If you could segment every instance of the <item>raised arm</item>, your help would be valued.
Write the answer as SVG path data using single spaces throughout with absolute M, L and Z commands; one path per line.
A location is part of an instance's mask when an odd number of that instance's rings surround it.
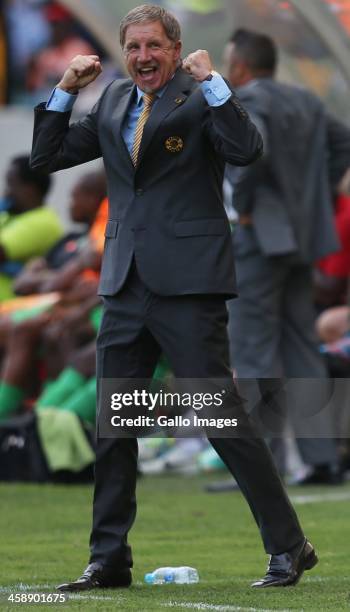
M 101 157 L 97 128 L 97 117 L 100 101 L 97 102 L 91 112 L 81 120 L 69 126 L 71 110 L 79 90 L 85 87 L 95 80 L 102 70 L 98 55 L 84 56 L 78 55 L 72 60 L 48 103 L 41 104 L 35 108 L 35 115 L 32 150 L 31 155 L 31 167 L 52 172 L 77 165 Z M 57 105 L 56 101 L 60 95 L 65 97 L 65 104 L 68 110 Z
M 246 166 L 260 157 L 263 151 L 263 144 L 261 136 L 256 127 L 250 119 L 248 114 L 221 75 L 214 71 L 210 56 L 206 50 L 199 50 L 189 55 L 183 62 L 183 68 L 201 84 L 202 91 L 210 106 L 205 126 L 208 137 L 216 152 L 227 162 L 239 166 Z

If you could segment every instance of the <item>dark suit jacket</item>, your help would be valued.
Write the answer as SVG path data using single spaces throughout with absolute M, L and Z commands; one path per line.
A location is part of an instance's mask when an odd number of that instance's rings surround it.
M 339 248 L 333 218 L 332 195 L 332 182 L 336 183 L 350 164 L 350 129 L 327 114 L 323 103 L 314 95 L 305 89 L 280 83 L 269 78 L 255 80 L 237 90 L 238 96 L 261 130 L 264 140 L 264 155 L 257 163 L 242 171 L 228 171 L 235 186 L 234 206 L 239 213 L 252 213 L 256 238 L 264 255 L 280 255 L 294 253 L 305 263 L 309 263 Z
M 209 293 L 235 295 L 234 266 L 229 224 L 222 203 L 222 185 L 225 162 L 244 166 L 255 160 L 262 152 L 262 139 L 234 95 L 222 107 L 209 107 L 197 83 L 182 70 L 178 70 L 151 114 L 143 133 L 138 166 L 135 170 L 120 132 L 129 105 L 135 94 L 135 86 L 130 79 L 113 81 L 106 89 L 90 113 L 80 121 L 69 126 L 70 114 L 46 111 L 43 104 L 35 109 L 35 121 L 31 165 L 51 172 L 71 167 L 102 156 L 107 174 L 110 218 L 105 231 L 106 238 L 99 293 L 105 295 L 114 295 L 121 288 L 126 278 L 132 257 L 136 256 L 140 277 L 153 292 L 162 295 Z

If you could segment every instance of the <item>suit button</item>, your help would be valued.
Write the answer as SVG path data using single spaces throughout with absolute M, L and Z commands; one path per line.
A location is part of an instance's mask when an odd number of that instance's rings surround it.
M 143 195 L 144 191 L 142 188 L 136 189 L 136 192 L 135 192 L 137 196 L 139 196 Z

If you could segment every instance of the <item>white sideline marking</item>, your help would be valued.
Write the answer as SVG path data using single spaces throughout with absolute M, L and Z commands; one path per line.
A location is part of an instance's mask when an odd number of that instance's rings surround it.
M 68 597 L 68 602 L 71 600 L 95 600 L 104 601 L 106 600 L 113 601 L 116 603 L 120 603 L 120 602 L 125 600 L 125 598 L 115 597 L 110 596 L 94 595 L 88 595 L 70 594 Z
M 164 607 L 181 607 L 191 609 L 202 610 L 206 610 L 218 612 L 290 612 L 289 610 L 285 609 L 282 610 L 259 609 L 251 607 L 247 608 L 245 607 L 226 605 L 216 605 L 208 604 L 200 602 L 197 603 L 193 602 L 180 602 L 172 601 L 168 603 L 160 604 Z
M 9 593 L 23 591 L 29 591 L 34 590 L 40 593 L 41 589 L 53 589 L 55 588 L 51 586 L 53 585 L 45 584 L 37 584 L 32 585 L 21 583 L 17 583 L 12 585 L 6 586 L 0 586 L 0 593 Z
M 291 495 L 290 498 L 293 503 L 301 505 L 305 504 L 323 502 L 327 502 L 350 501 L 350 492 L 348 491 L 346 492 L 326 493 L 303 495 Z

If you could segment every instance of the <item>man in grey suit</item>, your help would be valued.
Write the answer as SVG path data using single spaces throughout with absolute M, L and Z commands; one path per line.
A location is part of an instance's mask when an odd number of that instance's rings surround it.
M 272 40 L 265 35 L 240 29 L 232 37 L 225 50 L 228 77 L 242 103 L 254 119 L 264 138 L 264 156 L 253 165 L 242 169 L 228 168 L 227 175 L 234 187 L 233 204 L 239 216 L 239 223 L 233 237 L 239 298 L 229 304 L 231 359 L 239 377 L 259 379 L 262 392 L 278 393 L 278 380 L 282 377 L 315 379 L 328 376 L 317 347 L 314 326 L 315 317 L 312 296 L 312 266 L 314 261 L 338 249 L 333 217 L 331 190 L 350 164 L 350 130 L 326 113 L 323 103 L 308 90 L 277 82 L 274 77 L 277 66 L 277 50 Z M 336 446 L 332 437 L 332 424 L 327 414 L 320 412 L 313 420 L 315 437 L 298 440 L 298 445 L 305 463 L 314 467 L 304 483 L 338 483 Z M 304 436 L 305 421 L 296 419 L 294 410 L 292 416 L 296 435 Z M 299 386 L 301 395 L 309 388 L 306 383 Z M 318 403 L 316 397 L 310 397 L 310 405 Z
M 90 114 L 77 123 L 69 124 L 71 106 L 77 91 L 97 77 L 102 68 L 97 56 L 76 57 L 66 71 L 48 103 L 36 107 L 32 160 L 33 167 L 56 171 L 102 156 L 108 177 L 109 211 L 100 287 L 104 303 L 104 315 L 98 339 L 97 360 L 97 379 L 151 379 L 161 351 L 165 353 L 177 378 L 222 379 L 227 393 L 227 408 L 237 416 L 241 435 L 234 439 L 211 437 L 211 442 L 237 479 L 259 526 L 266 550 L 272 556 L 266 576 L 255 583 L 254 587 L 281 586 L 296 583 L 305 569 L 310 569 L 318 562 L 313 547 L 305 538 L 263 441 L 256 435 L 235 388 L 229 368 L 226 299 L 236 293 L 230 231 L 222 200 L 222 185 L 225 163 L 245 166 L 261 155 L 261 137 L 223 78 L 213 70 L 209 54 L 203 50 L 192 53 L 181 63 L 180 25 L 171 14 L 158 6 L 144 5 L 131 10 L 120 24 L 120 41 L 131 78 L 114 81 L 106 89 Z M 98 434 L 90 563 L 80 579 L 60 586 L 60 590 L 73 591 L 109 586 L 128 586 L 131 582 L 132 555 L 126 538 L 136 515 L 137 438 L 104 438 Z

